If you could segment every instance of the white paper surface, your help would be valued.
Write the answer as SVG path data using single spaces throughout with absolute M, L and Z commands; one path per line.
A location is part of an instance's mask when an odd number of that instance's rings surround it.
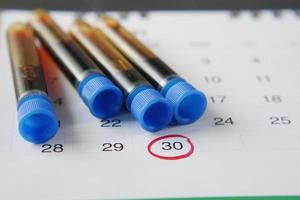
M 230 17 L 229 12 L 149 12 L 146 18 L 137 13 L 130 13 L 122 22 L 161 57 L 167 63 L 183 77 L 205 93 L 208 99 L 208 108 L 203 118 L 192 125 L 171 127 L 156 133 L 149 133 L 143 130 L 127 112 L 112 118 L 108 124 L 92 117 L 74 89 L 54 66 L 52 74 L 47 74 L 48 88 L 52 101 L 62 97 L 63 104 L 55 106 L 61 125 L 60 131 L 55 138 L 44 145 L 32 145 L 23 140 L 17 131 L 16 103 L 5 38 L 6 27 L 12 22 L 25 21 L 28 14 L 26 11 L 1 11 L 1 22 L 0 115 L 0 199 L 75 199 L 144 198 L 261 195 L 300 195 L 300 44 L 300 18 L 290 11 L 284 11 L 280 18 L 274 17 L 271 11 L 264 11 L 259 18 L 253 18 L 250 12 L 246 12 L 237 18 Z M 169 137 L 158 141 L 150 148 L 154 154 L 162 156 L 176 156 L 191 153 L 188 157 L 176 160 L 166 160 L 158 158 L 149 153 L 147 148 L 150 142 L 164 135 L 181 135 L 190 139 L 179 137 Z M 66 31 L 77 14 L 69 12 L 54 12 L 53 16 Z M 88 13 L 82 16 L 92 23 L 96 20 L 96 13 Z M 63 145 L 63 152 L 53 152 L 56 144 Z M 167 143 L 174 145 L 171 150 L 162 150 Z M 119 13 L 112 13 L 113 16 L 119 17 Z M 114 125 L 122 127 L 100 127 Z M 192 154 L 190 142 L 194 147 Z

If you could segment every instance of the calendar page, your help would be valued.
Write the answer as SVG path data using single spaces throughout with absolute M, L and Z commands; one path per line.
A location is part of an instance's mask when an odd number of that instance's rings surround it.
M 151 133 L 144 131 L 125 108 L 119 115 L 112 118 L 99 120 L 92 116 L 74 89 L 54 63 L 49 63 L 45 72 L 49 95 L 53 102 L 59 119 L 60 130 L 55 138 L 44 144 L 35 145 L 27 142 L 19 136 L 14 88 L 5 35 L 7 26 L 16 21 L 25 22 L 29 12 L 9 10 L 0 12 L 1 24 L 0 111 L 0 199 L 140 199 L 154 199 L 199 197 L 270 196 L 300 196 L 300 19 L 294 11 L 285 10 L 278 15 L 269 10 L 260 13 L 242 12 L 237 16 L 225 11 L 160 11 L 144 13 L 135 12 L 123 13 L 108 13 L 116 18 L 154 51 L 180 75 L 206 94 L 208 102 L 208 107 L 203 117 L 191 125 L 179 126 L 174 123 L 162 131 Z M 97 13 L 50 12 L 54 18 L 67 31 L 76 17 L 82 17 L 93 24 L 97 19 Z

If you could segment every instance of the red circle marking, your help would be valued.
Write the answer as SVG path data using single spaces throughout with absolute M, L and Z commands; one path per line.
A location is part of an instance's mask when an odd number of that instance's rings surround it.
M 194 151 L 194 146 L 190 139 L 188 137 L 180 135 L 175 134 L 173 135 L 168 135 L 159 137 L 153 140 L 149 143 L 147 148 L 149 153 L 153 156 L 164 160 L 177 160 L 189 157 Z M 172 138 L 174 137 L 179 137 L 184 138 L 186 139 L 190 146 L 190 150 L 186 153 L 181 155 L 175 156 L 162 156 L 157 154 L 151 151 L 153 150 L 151 149 L 154 144 L 159 141 L 168 138 Z

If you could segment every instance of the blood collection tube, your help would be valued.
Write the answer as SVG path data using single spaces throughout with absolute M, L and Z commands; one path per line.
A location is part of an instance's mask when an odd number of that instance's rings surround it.
M 79 94 L 94 116 L 100 118 L 106 118 L 117 114 L 121 107 L 122 107 L 123 97 L 122 91 L 117 87 L 100 71 L 96 65 L 76 42 L 72 39 L 70 35 L 64 32 L 55 22 L 50 16 L 47 11 L 41 10 L 34 10 L 29 18 L 29 23 L 33 28 L 41 42 L 54 58 L 59 65 L 58 65 L 61 70 L 66 76 L 77 90 Z
M 97 21 L 96 26 L 104 32 L 111 41 L 133 64 L 139 71 L 143 75 L 167 98 L 172 102 L 174 113 L 174 117 L 179 124 L 188 124 L 193 122 L 200 118 L 206 110 L 207 102 L 205 95 L 190 84 L 180 77 L 169 67 L 161 60 L 149 49 L 143 44 L 133 35 L 130 33 L 115 20 L 108 16 L 103 16 Z
M 47 95 L 47 88 L 42 69 L 40 63 L 37 49 L 34 42 L 34 34 L 32 29 L 27 25 L 20 23 L 15 23 L 10 25 L 7 31 L 7 37 L 13 77 L 16 96 L 18 104 L 17 108 L 19 124 L 18 128 L 21 135 L 24 139 L 32 143 L 42 143 L 47 141 L 55 135 L 58 129 L 58 121 L 52 104 Z
M 171 103 L 156 90 L 151 85 L 132 65 L 108 40 L 104 34 L 99 30 L 94 28 L 82 20 L 76 20 L 71 29 L 71 34 L 75 39 L 95 61 L 107 75 L 109 77 L 117 83 L 123 90 L 126 95 L 126 104 L 127 108 L 139 122 L 144 129 L 153 132 L 161 129 L 168 125 L 173 116 Z

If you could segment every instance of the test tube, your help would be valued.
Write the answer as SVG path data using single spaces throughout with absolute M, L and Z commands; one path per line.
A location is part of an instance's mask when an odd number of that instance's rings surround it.
M 98 68 L 95 64 L 76 43 L 71 37 L 60 28 L 50 16 L 47 11 L 41 10 L 34 10 L 29 18 L 29 23 L 33 28 L 41 42 L 54 58 L 62 72 L 64 73 L 71 83 L 77 90 L 79 94 L 93 115 L 98 118 L 105 118 L 113 116 L 118 113 L 121 107 L 122 107 L 123 97 L 122 91 L 111 82 Z
M 42 69 L 40 63 L 37 50 L 34 41 L 34 34 L 32 29 L 27 25 L 20 23 L 14 23 L 8 27 L 7 34 L 7 38 L 11 63 L 12 73 L 14 82 L 15 92 L 18 104 L 17 108 L 19 124 L 18 128 L 21 135 L 24 139 L 32 143 L 42 143 L 47 141 L 53 137 L 58 130 L 58 121 L 52 104 L 47 95 L 47 88 Z
M 133 35 L 123 27 L 114 19 L 108 16 L 103 16 L 97 21 L 96 26 L 104 32 L 111 41 L 134 65 L 139 71 L 143 75 L 167 98 L 172 102 L 174 113 L 174 117 L 179 124 L 188 124 L 192 123 L 201 117 L 206 110 L 207 102 L 205 95 L 203 93 L 196 89 L 177 74 L 166 64 L 148 48 Z
M 82 20 L 76 20 L 76 21 L 71 28 L 71 34 L 76 40 L 96 62 L 107 75 L 121 87 L 126 95 L 126 105 L 128 109 L 139 122 L 144 129 L 152 132 L 160 130 L 168 125 L 173 116 L 171 103 L 156 90 L 151 85 L 132 65 L 107 39 L 104 34 L 99 30 L 94 28 Z

